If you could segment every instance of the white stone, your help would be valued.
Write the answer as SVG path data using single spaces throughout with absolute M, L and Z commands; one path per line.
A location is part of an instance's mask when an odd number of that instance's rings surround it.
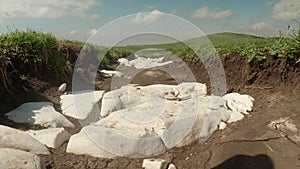
M 171 148 L 175 146 L 183 146 L 192 143 L 195 139 L 200 134 L 200 130 L 196 131 L 198 129 L 202 127 L 203 123 L 200 116 L 197 117 L 198 112 L 197 111 L 197 107 L 192 105 L 196 102 L 188 100 L 183 102 L 176 101 L 172 102 L 166 102 L 168 103 L 165 107 L 164 111 L 160 117 L 160 119 L 157 123 L 155 130 L 160 136 L 164 142 L 167 148 Z
M 124 76 L 124 78 L 130 80 L 128 79 L 132 79 L 132 77 L 130 76 Z
M 221 118 L 222 110 L 210 110 L 207 118 L 205 119 L 200 119 L 204 121 L 199 138 L 200 143 L 201 142 L 205 142 L 213 133 L 213 132 L 217 130 L 219 125 L 221 122 Z
M 237 111 L 232 111 L 231 114 L 230 119 L 226 122 L 229 123 L 236 122 L 242 120 L 244 117 L 245 116 L 241 113 Z
M 276 120 L 272 121 L 271 122 L 271 123 L 267 126 L 275 130 L 283 131 L 288 130 L 292 132 L 297 132 L 298 130 L 296 125 L 292 123 L 292 119 L 291 121 L 290 117 L 282 117 Z
M 158 134 L 163 140 L 165 145 L 169 148 L 176 146 L 182 146 L 190 144 L 196 141 L 200 136 L 205 139 L 212 134 L 219 124 L 221 111 L 217 112 L 209 108 L 201 108 L 199 102 L 199 98 L 195 98 L 184 101 L 171 101 L 163 100 L 158 97 L 152 101 L 143 103 L 137 106 L 113 112 L 110 115 L 98 122 L 98 125 L 101 121 L 101 125 L 108 127 L 112 127 L 128 134 L 130 133 L 134 136 L 140 136 L 146 133 L 144 131 L 150 131 Z M 210 117 L 206 125 L 206 130 L 201 131 L 205 121 Z M 135 126 L 134 124 L 140 124 Z M 210 113 L 214 114 L 209 115 Z
M 6 148 L 0 148 L 0 160 L 1 158 L 0 164 L 0 168 L 3 169 L 46 169 L 45 165 L 41 158 L 36 155 L 32 153 L 14 149 Z
M 64 128 L 48 128 L 50 129 L 36 130 L 30 130 L 25 132 L 31 135 L 31 136 L 43 144 L 49 147 L 53 148 L 57 148 L 61 146 L 64 142 L 68 141 L 71 136 L 71 134 L 67 132 Z
M 167 169 L 176 169 L 176 166 L 174 164 L 170 163 Z
M 129 86 L 124 86 L 119 89 L 108 92 L 104 94 L 102 101 L 100 116 L 102 117 L 106 117 L 107 116 L 114 111 L 121 110 L 121 109 L 130 108 L 150 101 L 153 100 L 159 99 L 159 97 L 163 98 L 164 94 L 168 92 L 175 91 L 176 86 L 174 85 L 157 85 L 143 86 L 127 85 Z
M 27 151 L 37 154 L 42 154 L 49 155 L 50 153 L 48 149 L 41 143 L 28 134 L 23 131 L 15 129 L 5 126 L 0 125 L 0 148 L 11 148 L 20 150 Z
M 112 76 L 117 77 L 122 77 L 123 75 L 124 74 L 118 71 L 106 70 L 102 70 L 99 72 L 103 75 L 101 76 L 108 77 L 114 77 Z
M 206 95 L 206 85 L 199 83 L 183 83 L 179 85 L 160 85 L 138 86 L 134 86 L 130 85 L 128 86 L 124 86 L 119 89 L 115 90 L 105 93 L 102 100 L 101 111 L 100 116 L 105 117 L 114 111 L 120 110 L 122 109 L 129 108 L 148 102 L 153 102 L 150 100 L 156 100 L 160 98 L 164 98 L 165 94 L 172 92 L 174 93 L 179 92 L 179 99 L 184 100 L 190 99 L 191 97 L 202 96 Z
M 79 92 L 60 96 L 60 98 L 61 108 L 64 115 L 70 116 L 74 118 L 82 120 L 87 118 L 89 114 L 93 111 L 95 105 L 99 102 L 103 95 L 104 91 L 81 91 Z
M 73 135 L 70 139 L 67 148 L 67 152 L 77 154 L 84 154 L 96 157 L 103 158 L 112 158 L 120 156 L 127 157 L 143 157 L 155 155 L 161 153 L 165 151 L 165 147 L 162 141 L 158 135 L 152 134 L 151 135 L 147 134 L 142 135 L 138 135 L 138 134 L 142 132 L 136 132 L 138 137 L 131 137 L 130 134 L 134 134 L 136 131 L 131 131 L 131 133 L 126 133 L 118 128 L 116 130 L 114 126 L 106 127 L 99 125 L 94 125 L 86 126 L 77 134 Z M 123 130 L 128 131 L 132 129 L 132 126 L 123 126 Z M 142 127 L 140 130 L 144 130 Z
M 103 99 L 102 99 L 100 115 L 101 117 L 105 117 L 107 116 L 114 111 L 120 110 L 122 108 L 122 104 L 120 98 L 123 95 L 118 93 L 118 88 L 117 90 L 108 92 L 103 95 Z
M 221 123 L 221 116 L 224 111 L 222 99 L 217 96 L 209 96 L 205 97 L 195 97 L 185 101 L 178 102 L 174 102 L 173 101 L 174 105 L 166 108 L 167 111 L 166 116 L 161 117 L 164 123 L 158 123 L 158 128 L 162 128 L 164 129 L 158 132 L 164 141 L 167 147 L 170 148 L 174 146 L 180 147 L 191 144 L 199 139 L 202 142 L 207 140 L 216 129 L 217 131 L 220 121 Z
M 226 102 L 225 106 L 233 111 L 237 111 L 242 113 L 244 114 L 248 114 L 248 112 L 252 111 L 253 106 L 253 102 L 254 100 L 251 96 L 247 95 L 242 95 L 238 93 L 229 93 L 222 97 L 226 100 Z
M 118 63 L 119 61 L 120 65 L 122 65 L 134 67 L 138 69 L 145 69 L 155 67 L 163 66 L 168 64 L 173 63 L 173 61 L 169 61 L 163 62 L 164 57 L 154 58 L 140 57 L 134 54 L 133 59 L 129 60 L 125 58 L 122 58 L 118 59 Z
M 118 58 L 118 63 L 119 61 L 120 65 L 124 65 L 129 67 L 132 65 L 129 64 L 129 60 L 125 58 L 120 58 L 119 60 Z
M 106 151 L 98 145 L 97 145 L 96 141 L 98 140 L 91 139 L 93 138 L 86 134 L 84 130 L 82 130 L 77 134 L 72 135 L 68 143 L 66 152 L 69 153 L 71 153 L 79 155 L 87 155 L 100 158 L 112 158 L 116 157 L 116 155 L 107 151 Z
M 225 122 L 229 120 L 231 116 L 232 111 L 224 108 L 223 110 L 222 108 L 221 120 Z
M 162 159 L 144 159 L 142 165 L 143 168 L 146 169 L 166 169 L 168 165 L 167 161 Z
M 67 85 L 68 84 L 64 83 L 60 85 L 58 89 L 58 91 L 63 93 L 64 92 L 65 92 Z
M 53 106 L 53 103 L 49 102 L 28 102 L 30 103 L 25 103 L 20 106 L 14 110 L 11 111 L 5 114 L 9 119 L 15 122 L 20 123 L 38 124 L 44 127 L 74 127 L 74 125 L 65 117 L 60 113 L 55 110 Z
M 226 123 L 222 121 L 219 125 L 219 130 L 222 130 L 226 128 L 227 126 L 227 124 Z
M 70 139 L 67 150 L 69 152 L 77 154 L 84 154 L 102 158 L 113 158 L 118 156 L 133 157 L 141 157 L 152 156 L 160 153 L 167 149 L 188 145 L 197 141 L 204 142 L 219 128 L 221 129 L 226 127 L 226 123 L 221 121 L 232 122 L 242 119 L 244 115 L 237 111 L 233 111 L 226 107 L 226 101 L 224 97 L 214 96 L 206 96 L 206 85 L 198 83 L 183 83 L 178 85 L 152 85 L 148 86 L 128 85 L 104 94 L 99 121 L 83 128 L 78 134 L 73 135 Z M 164 97 L 170 93 L 175 97 L 187 97 L 184 100 L 180 99 L 169 100 Z
M 150 58 L 138 57 L 138 58 L 134 60 L 129 62 L 129 64 L 133 65 L 135 68 L 139 69 L 143 69 L 156 67 L 163 66 L 168 64 L 173 63 L 173 61 L 169 61 L 163 62 L 163 57 L 159 58 Z
M 194 82 L 189 82 L 191 83 L 182 83 L 178 85 L 179 98 L 180 97 L 184 97 L 189 96 L 193 97 L 198 96 L 206 96 L 207 92 L 207 88 L 205 84 L 198 83 Z

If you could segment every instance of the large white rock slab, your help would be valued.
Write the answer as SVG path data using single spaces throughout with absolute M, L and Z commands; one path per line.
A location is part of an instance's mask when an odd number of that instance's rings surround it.
M 230 95 L 225 97 L 215 96 L 207 96 L 207 90 L 205 84 L 195 83 L 183 83 L 178 85 L 152 85 L 148 86 L 128 85 L 104 94 L 102 101 L 102 105 L 100 115 L 100 120 L 83 128 L 78 134 L 73 135 L 70 139 L 67 150 L 69 152 L 77 154 L 84 154 L 104 158 L 113 158 L 118 156 L 137 157 L 143 157 L 152 156 L 170 148 L 188 145 L 197 141 L 204 142 L 217 130 L 226 128 L 226 124 L 240 120 L 244 117 L 244 113 L 252 110 L 251 104 L 254 100 L 249 97 L 240 96 L 244 99 L 246 98 L 250 99 L 251 103 L 244 102 L 244 106 L 235 105 L 239 103 L 239 97 L 235 97 L 231 99 Z M 234 105 L 236 109 L 232 111 Z
M 6 148 L 0 148 L 0 168 L 3 169 L 46 169 L 44 163 L 41 158 L 36 155 L 32 153 L 14 149 Z
M 158 97 L 163 98 L 164 94 L 168 92 L 175 91 L 175 85 L 157 85 L 145 86 L 147 87 L 132 85 L 127 85 L 129 86 L 124 86 L 119 89 L 108 92 L 104 94 L 102 101 L 100 116 L 102 117 L 106 117 L 107 116 L 111 113 L 118 110 L 129 108 L 148 102 L 151 102 L 151 100 L 154 100 L 158 98 Z
M 41 143 L 35 139 L 27 133 L 23 131 L 11 128 L 6 126 L 0 125 L 0 148 L 11 148 L 20 150 L 27 151 L 37 154 L 42 154 L 49 155 L 50 153 L 47 147 L 46 147 Z
M 125 133 L 112 127 L 113 128 L 106 127 L 99 125 L 91 125 L 83 128 L 79 133 L 72 136 L 69 141 L 67 148 L 67 152 L 77 154 L 83 154 L 101 158 L 112 158 L 120 156 L 127 157 L 132 157 L 151 156 L 161 152 L 165 151 L 165 147 L 162 141 L 158 135 L 141 135 L 138 137 L 133 137 L 126 135 L 128 133 Z
M 122 65 L 134 67 L 138 69 L 144 69 L 156 67 L 163 66 L 174 62 L 172 61 L 168 61 L 164 62 L 164 58 L 163 57 L 155 58 L 140 57 L 136 55 L 132 58 L 134 59 L 129 60 L 125 58 L 122 58 L 118 59 L 118 63 L 119 61 L 120 65 Z
M 104 91 L 80 91 L 78 92 L 70 94 L 62 95 L 60 97 L 61 108 L 64 115 L 70 116 L 77 119 L 83 120 L 87 118 L 89 114 L 93 111 L 95 105 L 99 102 L 102 97 L 104 93 Z
M 207 93 L 207 89 L 205 84 L 197 83 L 182 83 L 178 85 L 158 85 L 140 86 L 132 85 L 124 86 L 119 89 L 108 92 L 104 94 L 102 101 L 100 116 L 105 117 L 111 113 L 118 110 L 129 108 L 139 105 L 139 104 L 148 103 L 161 98 L 165 98 L 166 95 L 172 93 L 179 99 L 185 100 L 194 97 L 201 96 L 205 96 Z
M 200 98 L 196 97 L 193 99 L 181 101 L 156 100 L 157 102 L 151 102 L 145 103 L 129 108 L 115 111 L 108 116 L 91 125 L 84 127 L 81 132 L 72 136 L 69 141 L 67 149 L 67 152 L 77 154 L 84 154 L 104 158 L 113 158 L 118 156 L 141 157 L 153 156 L 154 155 L 160 153 L 169 148 L 176 146 L 184 146 L 192 143 L 198 140 L 199 138 L 206 139 L 218 128 L 219 123 L 221 120 L 221 112 L 215 112 L 216 110 L 206 108 L 205 106 L 198 104 Z M 206 107 L 215 108 L 214 104 Z M 211 99 L 214 97 L 209 97 L 206 99 Z
M 151 102 L 144 103 L 134 107 L 120 110 L 111 114 L 97 123 L 107 127 L 112 127 L 125 133 L 133 135 L 137 137 L 146 133 L 144 131 L 150 131 L 158 134 L 162 139 L 167 148 L 170 148 L 176 146 L 182 146 L 190 144 L 198 140 L 199 138 L 206 139 L 216 130 L 221 118 L 222 108 L 223 102 L 219 103 L 219 109 L 214 110 L 217 104 L 213 104 L 213 100 L 218 97 L 212 96 L 214 97 L 197 97 L 184 101 L 172 101 L 155 99 Z M 200 100 L 205 100 L 212 103 L 209 105 L 200 104 Z M 207 128 L 205 130 L 201 128 Z
M 64 142 L 68 141 L 71 136 L 71 134 L 67 132 L 64 128 L 48 128 L 50 129 L 36 130 L 30 130 L 25 132 L 27 133 L 40 142 L 48 147 L 55 148 L 57 148 L 61 146 Z
M 178 90 L 177 88 L 179 95 L 177 96 L 184 98 L 190 96 L 190 97 L 201 96 L 206 96 L 207 94 L 207 88 L 205 84 L 198 83 L 194 82 L 189 82 L 191 83 L 182 83 L 178 85 Z
M 204 140 L 210 136 L 217 128 L 217 126 L 220 120 L 220 112 L 216 112 L 209 108 L 210 106 L 200 104 L 200 100 L 209 98 L 196 97 L 188 100 L 182 101 L 169 101 L 163 112 L 157 121 L 156 125 L 154 129 L 161 137 L 165 144 L 167 148 L 171 148 L 175 146 L 179 147 L 183 146 L 188 145 L 198 140 L 200 137 Z
M 68 143 L 66 152 L 69 153 L 77 154 L 78 155 L 82 155 L 82 154 L 100 158 L 112 158 L 116 157 L 116 155 L 107 151 L 106 151 L 99 146 L 93 138 L 86 134 L 84 130 L 81 130 L 79 133 L 72 135 Z
M 226 107 L 232 110 L 232 111 L 236 111 L 240 112 L 244 114 L 248 114 L 248 112 L 252 111 L 254 98 L 248 95 L 242 95 L 238 93 L 229 93 L 222 97 L 226 100 Z
M 9 119 L 15 122 L 20 123 L 36 124 L 40 125 L 44 127 L 74 127 L 74 125 L 65 117 L 60 113 L 55 110 L 53 106 L 53 103 L 49 102 L 28 102 L 30 103 L 25 103 L 13 110 L 5 114 Z
M 112 113 L 108 116 L 102 119 L 95 123 L 85 127 L 77 134 L 73 135 L 70 139 L 68 144 L 67 151 L 68 152 L 76 154 L 84 154 L 102 158 L 113 158 L 118 156 L 135 157 L 142 157 L 155 155 L 167 149 L 164 144 L 159 135 L 158 135 L 152 130 L 155 126 L 155 121 L 143 124 L 133 122 L 140 120 L 146 120 L 153 114 L 146 114 L 150 111 L 143 111 L 143 114 L 140 116 L 130 116 L 127 118 L 123 117 L 128 114 L 128 109 L 121 109 L 123 110 L 116 111 Z M 141 113 L 137 110 L 130 109 L 132 113 Z M 146 108 L 150 105 L 145 106 L 139 105 L 140 108 Z M 158 106 L 156 110 L 160 109 Z M 132 117 L 134 119 L 129 119 Z
M 114 91 L 108 92 L 103 95 L 101 106 L 101 110 L 100 115 L 101 117 L 105 117 L 107 116 L 114 111 L 120 110 L 122 108 L 122 104 L 120 100 L 120 98 L 122 95 L 122 93 L 118 91 L 120 90 L 116 90 Z

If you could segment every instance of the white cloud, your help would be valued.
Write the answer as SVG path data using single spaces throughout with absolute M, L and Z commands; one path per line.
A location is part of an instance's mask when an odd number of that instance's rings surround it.
M 98 32 L 97 31 L 96 29 L 93 29 L 89 30 L 89 35 L 92 35 Z
M 87 0 L 83 1 L 79 0 L 53 0 L 49 1 L 39 0 L 9 0 L 11 1 L 4 0 L 0 0 L 0 11 L 2 11 L 6 12 L 12 17 L 18 17 L 41 18 L 56 18 L 64 16 L 72 16 L 87 17 L 88 15 L 86 12 L 91 8 L 100 3 L 96 1 L 98 0 Z
M 272 17 L 275 19 L 283 21 L 288 21 L 296 19 L 300 19 L 300 1 L 298 0 L 281 0 L 281 1 L 275 4 L 272 11 Z
M 243 33 L 247 33 L 254 34 L 262 36 L 275 36 L 279 34 L 279 32 L 280 28 L 266 22 L 262 21 L 263 22 L 259 22 L 246 26 L 242 27 L 241 30 Z
M 72 30 L 70 33 L 70 35 L 73 35 L 78 32 L 76 30 Z
M 235 14 L 234 11 L 230 10 L 225 10 L 221 11 L 217 10 L 212 10 L 207 7 L 203 7 L 203 8 L 198 9 L 191 14 L 191 18 L 203 20 L 215 20 L 224 19 L 233 16 Z
M 149 9 L 153 9 L 156 8 L 152 5 L 148 5 L 147 8 Z
M 134 19 L 133 18 L 132 23 L 142 25 L 148 25 L 152 23 L 153 23 L 159 19 L 163 16 L 163 13 L 157 10 L 153 10 L 151 13 L 147 14 L 138 13 Z
M 272 6 L 276 3 L 277 0 L 269 0 L 267 3 L 267 5 Z
M 95 14 L 91 15 L 90 14 L 90 18 L 94 19 L 98 19 L 101 18 L 101 15 Z
M 178 9 L 174 9 L 169 12 L 169 13 L 173 15 L 179 15 L 180 14 L 180 10 Z
M 246 26 L 246 29 L 252 31 L 260 30 L 264 30 L 272 28 L 275 28 L 273 26 L 265 22 L 259 22 L 248 26 Z

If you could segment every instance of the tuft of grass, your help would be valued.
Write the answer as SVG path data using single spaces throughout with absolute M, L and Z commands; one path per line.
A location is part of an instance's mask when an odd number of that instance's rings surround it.
M 38 77 L 42 75 L 42 73 L 52 73 L 57 76 L 61 77 L 64 76 L 64 66 L 66 61 L 66 57 L 58 52 L 58 46 L 59 40 L 53 35 L 49 33 L 44 33 L 36 31 L 31 29 L 27 29 L 26 31 L 21 31 L 17 30 L 0 36 L 0 75 L 1 77 L 0 82 L 2 83 L 3 87 L 0 86 L 0 92 L 4 90 L 8 90 L 11 84 L 10 76 L 21 77 L 22 75 L 27 76 L 36 76 Z
M 85 42 L 74 40 L 68 40 L 64 39 L 66 40 L 61 40 L 60 43 L 70 44 L 77 45 L 83 47 L 85 44 Z

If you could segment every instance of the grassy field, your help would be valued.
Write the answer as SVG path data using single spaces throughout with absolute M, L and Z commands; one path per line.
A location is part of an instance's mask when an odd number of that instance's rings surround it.
M 249 35 L 230 33 L 217 33 L 219 34 L 208 35 L 207 38 L 197 38 L 188 40 L 184 42 L 172 43 L 168 44 L 156 45 L 149 45 L 129 46 L 117 47 L 120 49 L 126 49 L 132 51 L 136 51 L 145 49 L 150 48 L 155 48 L 168 50 L 184 59 L 194 62 L 198 62 L 199 58 L 186 44 L 194 48 L 200 48 L 201 50 L 200 55 L 204 55 L 208 58 L 216 52 L 220 55 L 227 55 L 231 53 L 237 53 L 242 56 L 248 57 L 249 62 L 256 59 L 260 61 L 264 60 L 267 52 L 275 57 L 279 57 L 285 59 L 293 59 L 299 62 L 300 44 L 300 35 L 287 38 L 281 38 L 274 39 L 258 37 Z M 210 42 L 206 41 L 209 40 Z
M 207 35 L 208 39 L 202 38 L 191 39 L 184 42 L 154 45 L 142 45 L 130 46 L 114 47 L 109 50 L 105 47 L 92 45 L 87 45 L 94 51 L 93 54 L 100 60 L 102 65 L 109 64 L 116 61 L 118 58 L 125 57 L 137 51 L 152 48 L 167 50 L 187 61 L 194 62 L 198 62 L 199 58 L 198 55 L 209 57 L 217 53 L 221 56 L 236 53 L 242 56 L 247 57 L 249 62 L 255 60 L 262 61 L 266 58 L 266 54 L 269 54 L 275 57 L 282 58 L 283 64 L 288 60 L 296 64 L 300 63 L 300 35 L 296 35 L 288 38 L 269 39 L 247 35 L 230 33 L 218 33 L 220 34 Z M 6 34 L 0 36 L 0 91 L 9 88 L 11 76 L 24 76 L 31 75 L 38 76 L 41 71 L 47 70 L 54 75 L 58 77 L 62 77 L 65 76 L 65 68 L 68 61 L 68 53 L 63 53 L 57 49 L 60 44 L 69 44 L 76 45 L 81 47 L 85 45 L 84 42 L 64 40 L 60 40 L 51 34 L 39 32 L 32 30 L 25 31 L 17 31 Z M 186 44 L 198 49 L 197 54 L 190 48 Z

